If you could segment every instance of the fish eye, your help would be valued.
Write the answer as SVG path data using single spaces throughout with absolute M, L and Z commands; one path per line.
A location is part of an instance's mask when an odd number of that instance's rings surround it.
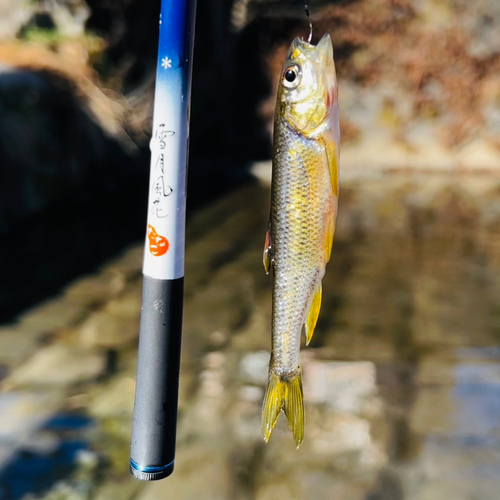
M 283 86 L 289 89 L 293 89 L 297 87 L 300 81 L 301 73 L 299 66 L 293 65 L 286 68 L 283 73 L 282 80 Z
M 296 71 L 292 69 L 288 69 L 286 73 L 285 74 L 285 78 L 288 82 L 292 83 L 295 79 L 297 76 L 297 75 Z

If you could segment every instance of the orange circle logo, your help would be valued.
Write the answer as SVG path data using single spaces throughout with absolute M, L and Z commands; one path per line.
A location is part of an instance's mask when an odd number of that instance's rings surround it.
M 150 253 L 154 256 L 160 256 L 164 255 L 168 251 L 169 245 L 167 238 L 158 234 L 153 226 L 149 225 L 148 224 L 147 233 L 149 241 L 149 249 Z

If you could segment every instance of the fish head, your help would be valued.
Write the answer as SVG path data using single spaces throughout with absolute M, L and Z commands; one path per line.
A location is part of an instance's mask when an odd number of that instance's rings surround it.
M 281 73 L 281 79 L 278 91 L 278 111 L 293 128 L 305 135 L 312 135 L 319 130 L 333 110 L 337 105 L 338 94 L 332 44 L 330 34 L 325 34 L 317 45 L 312 45 L 297 37 L 292 43 Z

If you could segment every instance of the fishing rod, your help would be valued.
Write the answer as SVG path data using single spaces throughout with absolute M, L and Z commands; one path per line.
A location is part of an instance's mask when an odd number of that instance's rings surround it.
M 151 150 L 151 166 L 146 237 L 143 270 L 143 284 L 137 374 L 131 444 L 130 471 L 139 480 L 159 480 L 173 473 L 175 454 L 184 280 L 184 252 L 190 98 L 196 0 L 161 0 L 159 41 Z

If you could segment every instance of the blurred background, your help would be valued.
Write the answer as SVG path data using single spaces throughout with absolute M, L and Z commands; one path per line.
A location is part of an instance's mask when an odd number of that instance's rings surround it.
M 157 500 L 275 500 L 280 499 L 403 500 L 498 500 L 500 485 L 500 3 L 496 0 L 309 0 L 315 43 L 326 31 L 332 35 L 339 83 L 342 145 L 340 206 L 335 244 L 325 279 L 323 305 L 313 343 L 302 351 L 306 405 L 306 436 L 298 452 L 282 416 L 267 447 L 260 436 L 260 415 L 270 349 L 271 281 L 262 268 L 262 252 L 270 202 L 271 140 L 275 93 L 282 62 L 292 38 L 309 34 L 302 2 L 279 0 L 206 0 L 198 2 L 192 100 L 186 263 L 186 287 L 176 472 L 164 482 L 145 484 L 132 479 L 128 471 L 149 168 L 149 146 L 156 60 L 159 0 L 0 0 L 0 500 Z

